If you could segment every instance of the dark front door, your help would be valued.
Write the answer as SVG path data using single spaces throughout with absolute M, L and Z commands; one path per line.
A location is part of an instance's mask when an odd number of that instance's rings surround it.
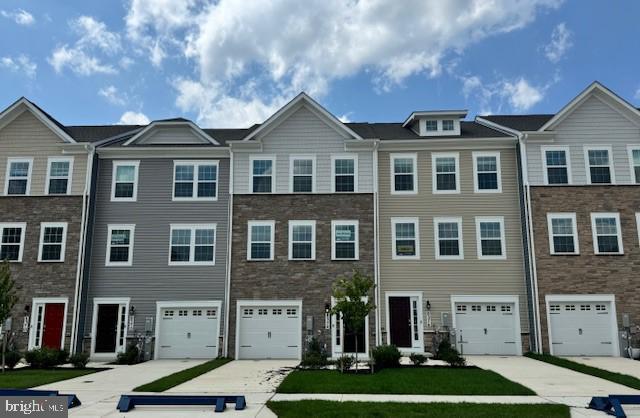
M 411 324 L 411 318 L 410 297 L 389 297 L 390 332 L 390 341 L 394 346 L 407 348 L 412 347 Z
M 113 353 L 116 351 L 117 331 L 119 304 L 100 304 L 98 307 L 96 331 L 95 344 L 95 353 Z
M 64 303 L 47 303 L 45 306 L 42 347 L 56 349 L 60 349 L 62 340 L 64 317 Z
M 357 353 L 365 353 L 368 351 L 365 345 L 365 327 L 364 320 L 357 332 L 350 327 L 348 325 L 347 321 L 343 321 L 344 327 L 344 337 L 343 352 L 348 353 L 356 353 L 356 340 L 357 342 Z

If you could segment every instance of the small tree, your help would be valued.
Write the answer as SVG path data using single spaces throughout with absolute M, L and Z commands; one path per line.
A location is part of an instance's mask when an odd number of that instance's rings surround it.
M 11 316 L 11 313 L 18 299 L 14 287 L 14 283 L 11 277 L 9 262 L 6 260 L 0 264 L 0 325 L 3 325 L 6 320 Z M 6 371 L 5 370 L 6 334 L 7 330 L 2 329 L 2 372 Z
M 350 329 L 355 335 L 355 352 L 356 373 L 358 369 L 358 341 L 357 334 L 361 331 L 364 326 L 364 322 L 371 311 L 375 309 L 375 304 L 371 301 L 373 298 L 370 293 L 375 287 L 374 281 L 371 277 L 364 275 L 357 270 L 354 270 L 350 279 L 340 276 L 334 284 L 332 294 L 335 300 L 335 304 L 331 310 L 331 314 L 341 318 L 346 328 Z

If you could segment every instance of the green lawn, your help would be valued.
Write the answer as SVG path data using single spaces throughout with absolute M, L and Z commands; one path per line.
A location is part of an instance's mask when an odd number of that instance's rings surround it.
M 473 367 L 458 368 L 442 367 L 422 367 L 416 368 L 385 369 L 374 374 L 344 374 L 334 370 L 298 370 L 289 374 L 278 388 L 276 392 L 283 393 L 393 394 L 463 395 L 536 395 L 533 391 L 519 384 L 506 379 L 497 373 Z
M 340 402 L 307 400 L 305 401 L 294 401 L 268 402 L 267 405 L 279 418 L 308 417 L 320 418 L 339 417 L 404 417 L 452 418 L 461 417 L 488 418 L 570 418 L 569 406 L 556 404 L 519 404 L 515 405 L 497 404 L 443 403 L 408 403 L 366 402 Z
M 640 390 L 640 379 L 629 375 L 613 372 L 579 363 L 566 359 L 547 354 L 526 353 L 526 356 L 530 358 L 545 362 L 558 366 L 566 368 L 582 373 L 594 376 L 636 389 Z
M 7 370 L 3 373 L 0 373 L 0 388 L 25 389 L 73 378 L 93 373 L 104 369 L 77 369 L 71 368 L 41 369 L 22 368 L 13 370 Z
M 218 358 L 188 369 L 172 374 L 135 388 L 133 392 L 162 392 L 192 379 L 221 366 L 231 361 L 231 359 L 225 358 Z

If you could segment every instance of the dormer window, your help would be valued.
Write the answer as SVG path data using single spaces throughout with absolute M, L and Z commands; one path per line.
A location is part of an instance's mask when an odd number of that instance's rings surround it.
M 402 126 L 410 129 L 418 135 L 424 137 L 447 136 L 459 136 L 461 133 L 462 120 L 467 116 L 467 110 L 439 110 L 437 111 L 425 111 L 413 112 L 405 121 Z
M 453 131 L 454 129 L 454 121 L 450 119 L 447 119 L 442 121 L 442 127 L 443 131 Z
M 430 132 L 434 132 L 438 130 L 438 121 L 436 120 L 426 120 L 425 123 L 425 127 L 426 131 Z

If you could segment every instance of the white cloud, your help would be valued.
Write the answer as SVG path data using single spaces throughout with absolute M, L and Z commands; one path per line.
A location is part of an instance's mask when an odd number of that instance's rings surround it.
M 118 71 L 111 65 L 102 63 L 98 58 L 88 55 L 82 48 L 70 47 L 67 45 L 55 48 L 48 60 L 57 73 L 61 73 L 66 68 L 78 75 L 85 76 L 96 74 L 114 74 Z
M 462 91 L 466 99 L 472 97 L 477 100 L 479 107 L 478 112 L 481 114 L 489 114 L 502 112 L 508 106 L 511 111 L 520 112 L 527 111 L 538 103 L 543 100 L 547 91 L 551 85 L 557 81 L 557 78 L 547 84 L 540 86 L 535 86 L 523 77 L 511 80 L 504 79 L 489 83 L 484 83 L 478 75 L 459 77 L 462 82 Z
M 128 125 L 145 125 L 151 122 L 148 117 L 142 113 L 132 111 L 128 111 L 123 114 L 117 124 Z
M 16 23 L 20 25 L 27 26 L 33 25 L 35 23 L 35 19 L 32 14 L 22 9 L 17 9 L 13 11 L 9 11 L 1 10 L 0 13 L 3 17 L 13 20 Z
M 88 16 L 82 16 L 70 22 L 70 26 L 80 37 L 76 44 L 79 47 L 88 49 L 92 48 L 96 48 L 106 53 L 111 54 L 120 51 L 121 47 L 120 35 L 114 32 L 109 31 L 105 23 L 96 20 L 92 17 Z
M 111 85 L 99 89 L 98 95 L 102 97 L 110 103 L 114 105 L 124 106 L 127 102 L 127 98 L 125 94 L 121 94 L 115 86 Z
M 551 39 L 550 43 L 546 45 L 544 49 L 546 58 L 553 63 L 559 62 L 565 54 L 573 45 L 572 36 L 572 32 L 568 30 L 565 23 L 559 23 L 554 29 L 551 35 Z
M 546 89 L 533 86 L 526 80 L 523 77 L 514 82 L 504 82 L 502 88 L 501 94 L 507 98 L 513 109 L 519 112 L 526 111 L 535 105 L 543 99 Z
M 0 57 L 0 67 L 5 68 L 13 72 L 23 74 L 29 78 L 35 78 L 37 68 L 37 64 L 31 60 L 28 56 L 22 54 L 14 58 L 9 56 Z

